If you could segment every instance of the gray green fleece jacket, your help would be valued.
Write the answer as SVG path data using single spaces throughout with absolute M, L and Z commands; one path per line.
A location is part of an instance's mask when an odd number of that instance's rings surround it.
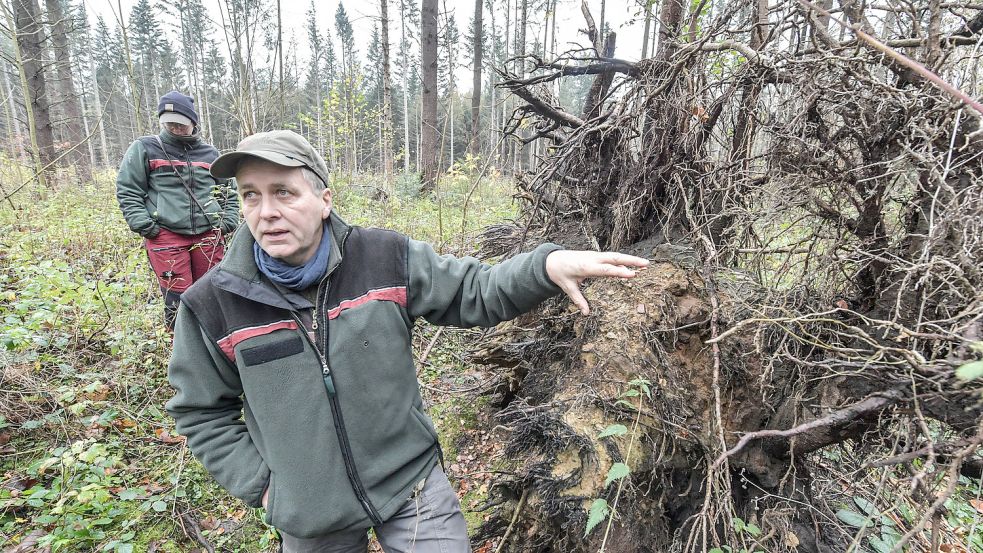
M 268 486 L 267 522 L 292 535 L 304 538 L 380 524 L 393 515 L 437 462 L 439 446 L 432 421 L 424 414 L 411 351 L 413 322 L 418 316 L 439 325 L 490 326 L 519 315 L 560 291 L 545 273 L 546 256 L 560 247 L 548 244 L 492 267 L 473 259 L 437 255 L 429 245 L 390 231 L 350 227 L 333 214 L 329 220 L 333 239 L 329 268 L 313 303 L 301 295 L 272 285 L 258 270 L 253 259 L 253 238 L 245 226 L 236 233 L 223 261 L 182 295 L 168 375 L 176 394 L 166 406 L 196 456 L 223 487 L 252 506 L 258 506 Z
M 178 137 L 163 129 L 158 136 L 143 136 L 132 143 L 122 159 L 117 178 L 117 199 L 129 228 L 144 237 L 155 237 L 162 227 L 181 235 L 195 235 L 219 228 L 223 234 L 231 233 L 239 224 L 239 204 L 235 188 L 229 180 L 212 177 L 209 172 L 211 163 L 220 155 L 215 148 L 201 140 L 198 135 Z

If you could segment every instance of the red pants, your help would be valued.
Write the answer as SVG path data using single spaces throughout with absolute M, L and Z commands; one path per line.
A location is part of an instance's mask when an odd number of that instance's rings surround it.
M 183 235 L 161 228 L 159 233 L 155 238 L 145 240 L 145 247 L 148 253 L 150 263 L 164 295 L 165 305 L 165 322 L 168 328 L 172 328 L 180 296 L 192 284 L 200 278 L 223 258 L 224 248 L 220 232 L 216 230 L 196 235 Z

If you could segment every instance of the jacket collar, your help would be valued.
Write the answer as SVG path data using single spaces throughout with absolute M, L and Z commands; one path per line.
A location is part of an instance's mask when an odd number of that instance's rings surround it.
M 215 269 L 212 281 L 219 288 L 247 299 L 283 309 L 294 310 L 310 308 L 314 305 L 301 294 L 274 284 L 260 272 L 255 263 L 253 249 L 254 239 L 247 225 L 243 223 L 234 234 L 224 258 Z M 333 212 L 328 219 L 329 229 L 332 234 L 331 252 L 326 274 L 330 274 L 341 263 L 346 239 L 352 228 Z
M 198 145 L 201 141 L 200 130 L 195 126 L 195 131 L 192 135 L 186 136 L 178 136 L 173 134 L 164 128 L 161 128 L 159 136 L 164 143 L 179 147 L 193 147 Z

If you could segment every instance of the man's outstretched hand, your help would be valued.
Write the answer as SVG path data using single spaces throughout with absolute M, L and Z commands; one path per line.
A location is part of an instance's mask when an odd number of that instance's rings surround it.
M 644 268 L 650 263 L 646 259 L 615 252 L 605 252 L 558 250 L 548 254 L 546 261 L 546 271 L 550 279 L 563 290 L 584 315 L 589 314 L 589 305 L 579 289 L 581 284 L 586 278 L 599 277 L 632 278 L 637 272 L 631 268 Z

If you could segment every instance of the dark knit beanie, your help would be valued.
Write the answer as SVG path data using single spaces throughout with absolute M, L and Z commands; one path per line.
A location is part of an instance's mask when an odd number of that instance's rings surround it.
M 177 91 L 171 91 L 161 96 L 158 107 L 158 116 L 171 112 L 177 113 L 188 118 L 197 126 L 198 124 L 198 115 L 194 108 L 194 99 Z

